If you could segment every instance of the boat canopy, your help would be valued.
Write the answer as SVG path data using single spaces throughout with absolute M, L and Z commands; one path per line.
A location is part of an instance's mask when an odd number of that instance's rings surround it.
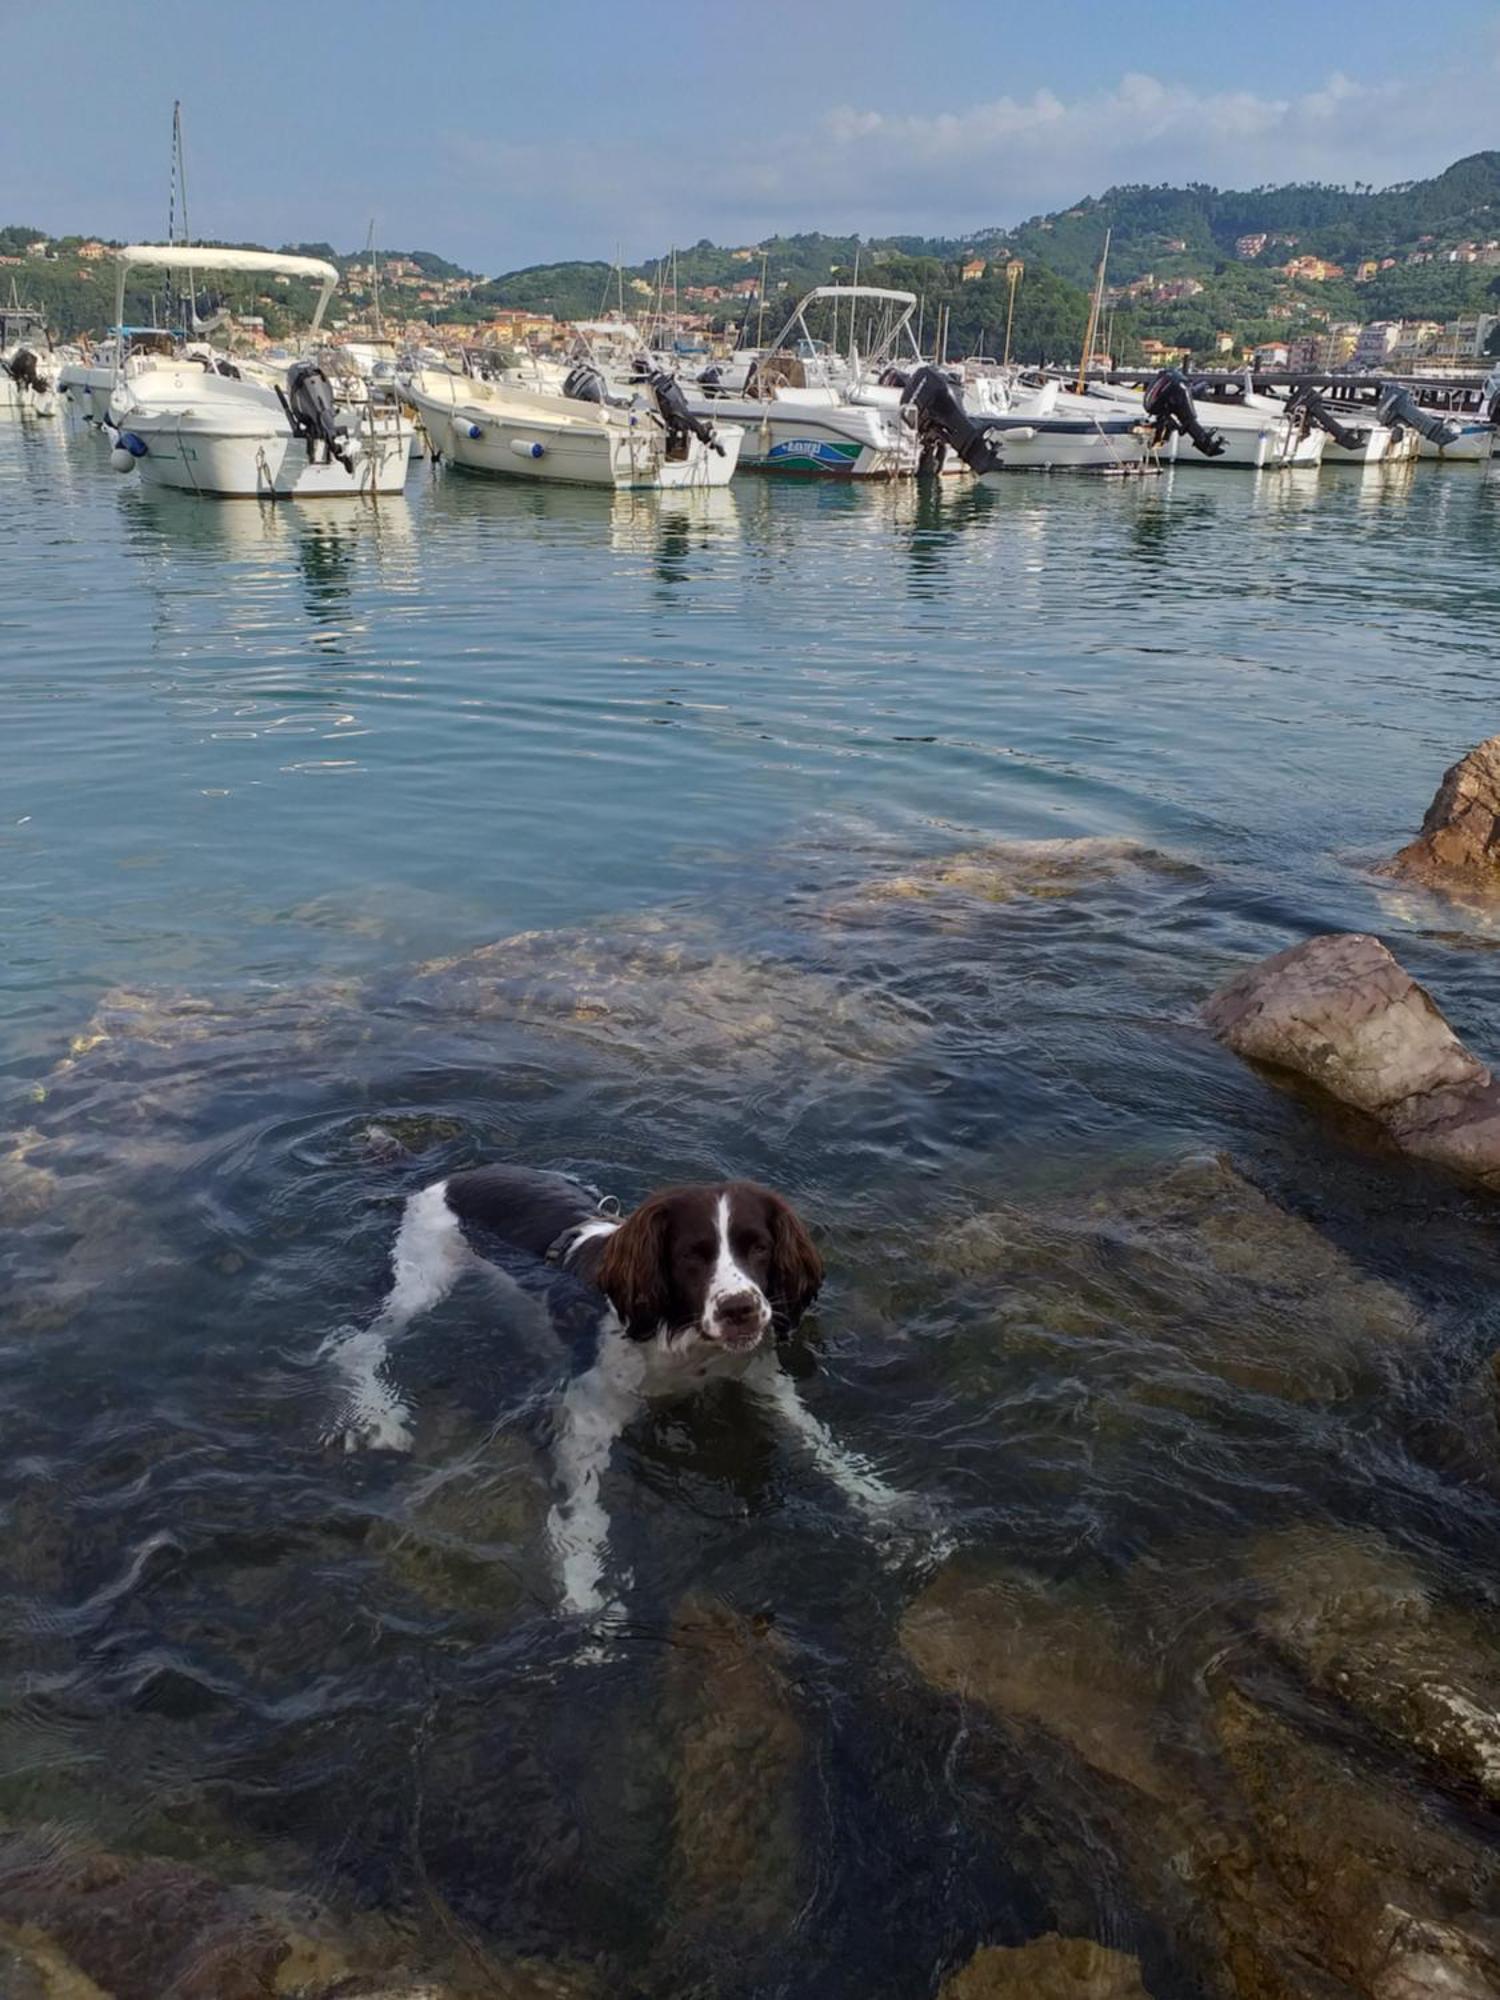
M 803 310 L 815 301 L 831 298 L 841 302 L 853 299 L 865 299 L 886 301 L 913 308 L 918 304 L 917 295 L 907 291 L 859 285 L 839 286 L 818 286 L 803 297 L 798 310 Z
M 147 267 L 156 269 L 256 273 L 272 276 L 307 277 L 319 282 L 321 289 L 310 332 L 315 335 L 320 327 L 328 301 L 339 281 L 339 271 L 326 260 L 298 255 L 201 245 L 171 244 L 161 245 L 133 244 L 115 251 L 116 279 L 116 323 L 123 321 L 126 278 L 132 268 Z

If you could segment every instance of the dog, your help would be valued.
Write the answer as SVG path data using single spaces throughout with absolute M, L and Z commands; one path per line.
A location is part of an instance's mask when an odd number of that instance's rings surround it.
M 546 1527 L 565 1612 L 605 1613 L 609 1526 L 600 1491 L 616 1442 L 646 1401 L 691 1395 L 716 1380 L 737 1380 L 786 1430 L 815 1466 L 870 1522 L 889 1522 L 904 1502 L 860 1457 L 841 1448 L 781 1368 L 777 1348 L 810 1309 L 824 1281 L 823 1261 L 801 1220 L 782 1196 L 746 1180 L 674 1187 L 655 1193 L 626 1217 L 614 1200 L 565 1175 L 499 1164 L 460 1172 L 420 1190 L 407 1204 L 394 1246 L 392 1290 L 370 1328 L 336 1338 L 331 1351 L 346 1386 L 345 1447 L 410 1448 L 409 1416 L 387 1372 L 391 1343 L 420 1315 L 438 1304 L 468 1270 L 493 1268 L 516 1254 L 552 1268 L 592 1320 L 586 1354 L 561 1395 L 554 1447 L 557 1493 Z

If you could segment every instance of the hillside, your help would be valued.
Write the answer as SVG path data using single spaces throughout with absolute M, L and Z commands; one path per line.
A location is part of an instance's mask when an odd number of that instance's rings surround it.
M 391 311 L 441 322 L 482 320 L 504 309 L 530 310 L 571 321 L 619 304 L 639 316 L 658 298 L 729 327 L 747 315 L 770 336 L 797 297 L 817 284 L 862 279 L 918 292 L 927 328 L 940 306 L 950 313 L 950 352 L 1001 347 L 1008 296 L 1004 266 L 1018 258 L 1026 269 L 1016 300 L 1013 352 L 1022 361 L 1063 360 L 1079 352 L 1099 251 L 1110 232 L 1108 341 L 1118 358 L 1137 359 L 1147 337 L 1211 356 L 1225 332 L 1239 345 L 1284 338 L 1332 321 L 1450 320 L 1464 313 L 1500 311 L 1500 150 L 1471 155 L 1431 178 L 1384 189 L 1305 184 L 1234 191 L 1204 185 L 1114 188 L 1065 210 L 961 237 L 876 239 L 808 233 L 732 247 L 702 241 L 621 271 L 596 260 L 527 266 L 482 282 L 433 251 L 381 251 L 382 295 Z M 81 238 L 60 238 L 43 257 L 25 254 L 39 231 L 0 229 L 0 253 L 24 267 L 7 273 L 65 336 L 104 325 L 105 267 L 80 260 Z M 306 318 L 312 296 L 300 287 L 260 291 L 226 287 L 228 303 L 263 315 L 273 335 Z M 359 309 L 370 296 L 362 252 L 335 254 L 326 243 L 281 246 L 333 258 L 348 275 L 340 299 Z M 143 287 L 128 301 L 131 314 L 148 318 L 153 300 Z

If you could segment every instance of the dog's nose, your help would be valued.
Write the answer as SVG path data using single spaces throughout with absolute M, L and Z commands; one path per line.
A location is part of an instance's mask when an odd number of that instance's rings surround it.
M 717 1302 L 715 1316 L 724 1332 L 731 1335 L 742 1335 L 760 1330 L 765 1316 L 765 1309 L 761 1297 L 753 1291 L 745 1291 L 722 1298 Z

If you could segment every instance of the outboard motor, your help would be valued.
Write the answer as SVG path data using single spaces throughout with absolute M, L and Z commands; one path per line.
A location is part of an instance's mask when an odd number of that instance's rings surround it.
M 319 444 L 324 448 L 323 463 L 334 459 L 352 473 L 354 462 L 341 443 L 346 431 L 337 421 L 332 387 L 323 370 L 314 362 L 305 360 L 293 363 L 288 372 L 285 391 L 279 392 L 294 434 L 306 441 L 308 461 L 314 461 Z
M 571 368 L 564 380 L 562 394 L 569 399 L 604 404 L 608 401 L 603 377 L 599 370 L 587 361 L 579 361 Z
M 18 388 L 37 394 L 43 393 L 51 386 L 42 372 L 37 356 L 29 349 L 24 347 L 17 350 L 8 363 L 2 364 Z
M 1310 386 L 1303 386 L 1288 399 L 1288 412 L 1302 417 L 1304 430 L 1315 427 L 1324 430 L 1343 450 L 1362 451 L 1369 443 L 1370 431 L 1368 427 L 1351 427 L 1342 424 L 1330 409 L 1321 393 Z
M 1439 447 L 1446 445 L 1462 434 L 1462 426 L 1449 417 L 1421 408 L 1409 390 L 1397 385 L 1390 385 L 1383 391 L 1378 407 L 1378 414 L 1381 422 L 1392 427 L 1405 426 Z
M 1163 369 L 1148 386 L 1143 397 L 1143 410 L 1153 424 L 1152 447 L 1158 449 L 1174 434 L 1186 435 L 1202 456 L 1213 458 L 1223 455 L 1227 446 L 1221 434 L 1206 429 L 1199 420 L 1186 380 L 1178 369 Z
M 723 373 L 718 364 L 711 364 L 700 372 L 697 378 L 698 386 L 711 396 L 721 393 L 723 381 Z
M 877 387 L 905 389 L 910 379 L 909 373 L 896 366 L 892 365 L 886 367 L 878 377 Z
M 923 364 L 913 371 L 902 388 L 901 407 L 905 419 L 915 427 L 920 446 L 919 475 L 940 472 L 944 448 L 951 448 L 969 469 L 979 474 L 997 470 L 1002 462 L 998 446 L 985 434 L 995 420 L 974 420 L 965 409 L 960 395 L 948 377 L 932 364 Z
M 724 447 L 718 442 L 713 424 L 694 415 L 689 408 L 680 385 L 666 370 L 655 370 L 647 376 L 646 383 L 653 393 L 660 414 L 667 430 L 666 458 L 671 462 L 688 458 L 690 437 L 695 437 L 711 447 L 718 456 L 724 456 Z

